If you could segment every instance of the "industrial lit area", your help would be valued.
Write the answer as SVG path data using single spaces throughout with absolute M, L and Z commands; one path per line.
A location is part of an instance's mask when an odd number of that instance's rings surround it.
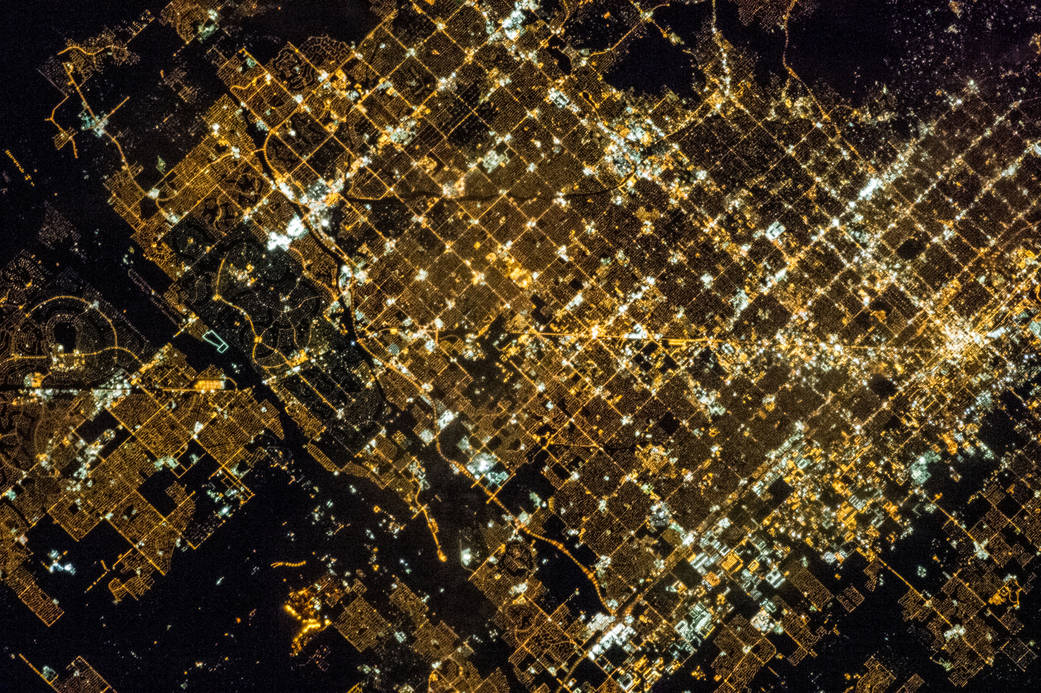
M 1031 690 L 1041 626 L 1036 588 L 1041 542 L 1041 9 L 1012 0 L 938 3 L 897 0 L 480 1 L 175 0 L 103 11 L 34 9 L 23 19 L 42 32 L 8 69 L 35 94 L 19 106 L 0 171 L 6 235 L 0 267 L 0 604 L 5 620 L 0 689 L 19 691 L 401 691 L 487 692 Z

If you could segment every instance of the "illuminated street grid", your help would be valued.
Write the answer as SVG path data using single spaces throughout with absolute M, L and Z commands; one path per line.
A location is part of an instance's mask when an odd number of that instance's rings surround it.
M 102 38 L 125 51 L 146 24 L 173 28 L 185 45 L 204 42 L 225 91 L 199 119 L 190 151 L 150 185 L 122 149 L 120 115 L 92 100 L 96 71 L 83 48 L 65 55 L 67 99 L 53 116 L 59 148 L 89 136 L 109 139 L 119 157 L 105 184 L 140 249 L 174 282 L 163 298 L 195 337 L 244 355 L 280 404 L 255 398 L 214 367 L 196 373 L 172 346 L 151 348 L 95 300 L 65 295 L 26 258 L 9 267 L 4 331 L 10 336 L 3 381 L 28 386 L 3 402 L 25 425 L 26 450 L 2 458 L 38 483 L 12 486 L 11 528 L 49 515 L 78 540 L 100 521 L 112 523 L 131 547 L 114 561 L 108 585 L 116 598 L 142 598 L 178 541 L 200 542 L 249 498 L 248 471 L 271 460 L 249 444 L 265 430 L 282 437 L 274 408 L 284 409 L 309 442 L 307 450 L 337 481 L 363 476 L 407 502 L 437 555 L 491 602 L 496 630 L 513 654 L 499 669 L 480 671 L 452 613 L 432 613 L 405 571 L 369 556 L 367 571 L 394 575 L 392 591 L 378 596 L 359 574 L 331 572 L 287 594 L 286 608 L 301 625 L 294 653 L 330 626 L 380 669 L 400 649 L 424 663 L 429 690 L 509 690 L 505 668 L 529 690 L 642 690 L 705 652 L 715 653 L 692 676 L 720 690 L 742 691 L 781 658 L 798 666 L 862 603 L 897 611 L 928 634 L 927 653 L 959 687 L 999 660 L 1026 669 L 1036 654 L 1018 635 L 1019 596 L 1030 591 L 1041 534 L 1034 395 L 1019 395 L 1028 450 L 992 460 L 974 500 L 988 507 L 973 524 L 926 486 L 933 476 L 960 478 L 963 462 L 991 454 L 977 436 L 981 422 L 1009 389 L 1032 374 L 1038 338 L 1039 103 L 972 80 L 944 96 L 910 140 L 888 134 L 881 100 L 851 111 L 810 90 L 793 71 L 781 95 L 753 81 L 750 62 L 720 37 L 689 49 L 706 82 L 691 99 L 620 92 L 602 80 L 613 53 L 549 47 L 564 23 L 524 3 L 422 2 L 389 12 L 356 48 L 324 37 L 288 45 L 264 64 L 205 19 L 217 4 L 175 0 L 161 14 Z M 940 593 L 928 593 L 886 561 L 885 549 L 912 531 L 915 516 L 939 513 L 944 534 L 933 557 L 948 577 Z M 484 496 L 487 516 L 466 546 L 445 543 L 430 460 L 437 458 Z M 216 464 L 201 493 L 221 498 L 200 520 L 194 494 L 176 480 L 166 490 L 176 509 L 160 514 L 135 489 L 166 464 L 179 479 L 203 456 Z M 537 565 L 546 554 L 566 557 L 596 598 L 595 612 L 554 596 Z M 15 540 L 5 551 L 4 581 L 48 624 L 62 615 L 20 566 L 27 559 Z M 921 675 L 897 677 L 872 655 L 850 669 L 862 685 L 919 687 Z M 39 343 L 58 320 L 74 321 L 82 337 L 73 350 L 30 354 L 20 345 Z M 107 387 L 53 403 L 47 394 L 83 372 Z M 901 583 L 899 603 L 871 601 L 878 584 Z M 632 20 L 645 31 L 668 33 L 636 2 Z M 95 441 L 81 431 L 104 415 L 110 428 Z M 32 293 L 11 272 L 32 273 Z
M 49 278 L 39 266 L 23 254 L 3 270 L 2 283 L 6 297 L 2 326 L 5 348 L 1 381 L 9 387 L 0 403 L 7 434 L 2 458 L 4 478 L 15 481 L 4 490 L 3 580 L 47 626 L 63 615 L 62 607 L 39 586 L 27 564 L 32 554 L 25 548 L 28 530 L 47 516 L 78 542 L 100 523 L 109 524 L 127 543 L 89 587 L 106 584 L 115 600 L 143 597 L 158 575 L 167 574 L 177 546 L 196 547 L 253 495 L 243 480 L 256 463 L 270 464 L 251 443 L 265 430 L 282 434 L 273 406 L 259 405 L 248 392 L 240 391 L 214 367 L 197 373 L 172 346 L 153 349 L 116 312 L 69 274 Z M 54 551 L 44 559 L 48 572 L 75 572 L 76 566 Z M 161 513 L 141 492 L 148 481 L 167 509 Z

